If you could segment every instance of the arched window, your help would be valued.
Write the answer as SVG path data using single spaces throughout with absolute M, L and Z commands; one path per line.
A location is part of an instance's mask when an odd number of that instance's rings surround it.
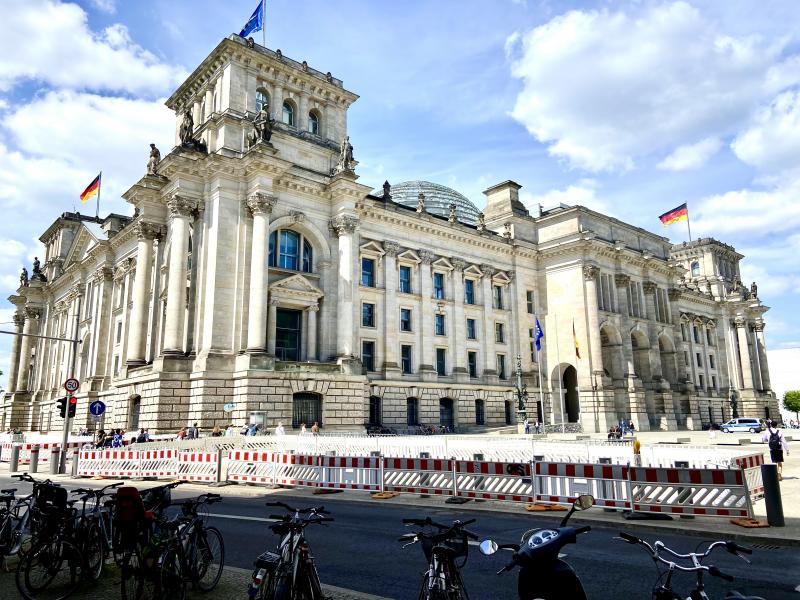
M 699 262 L 696 261 L 691 263 L 691 277 L 695 277 L 700 275 L 700 266 Z
M 282 109 L 282 119 L 283 123 L 293 127 L 295 123 L 294 109 L 291 103 L 287 101 L 284 101 Z
M 271 233 L 269 239 L 269 266 L 310 273 L 313 272 L 313 248 L 309 240 L 297 232 L 290 230 L 278 230 Z
M 475 399 L 475 421 L 476 425 L 485 425 L 485 410 L 484 401 L 481 399 Z
M 320 135 L 320 121 L 318 113 L 316 111 L 312 111 L 309 113 L 308 124 L 308 128 L 309 132 L 316 135 Z
M 293 399 L 292 427 L 297 428 L 304 422 L 309 428 L 315 424 L 322 426 L 322 398 L 319 394 L 307 392 L 299 392 L 294 394 Z
M 255 96 L 255 108 L 257 113 L 263 109 L 261 108 L 267 109 L 269 105 L 268 93 L 261 89 L 257 89 Z

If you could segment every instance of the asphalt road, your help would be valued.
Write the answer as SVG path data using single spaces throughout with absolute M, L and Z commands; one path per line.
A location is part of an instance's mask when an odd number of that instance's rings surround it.
M 526 529 L 553 525 L 553 521 L 527 513 L 513 514 L 488 511 L 459 511 L 459 507 L 422 509 L 385 501 L 362 502 L 349 500 L 343 495 L 298 496 L 289 491 L 271 494 L 270 498 L 302 507 L 324 504 L 336 520 L 328 526 L 308 526 L 307 535 L 323 583 L 396 599 L 416 598 L 426 561 L 419 545 L 402 549 L 396 538 L 408 531 L 400 521 L 405 517 L 430 517 L 440 522 L 474 518 L 478 521 L 469 528 L 478 534 L 502 542 L 516 542 Z M 640 549 L 612 539 L 619 530 L 594 525 L 590 533 L 580 536 L 576 545 L 565 547 L 566 560 L 578 573 L 591 599 L 648 599 L 657 575 L 651 559 Z M 720 569 L 738 577 L 733 585 L 708 577 L 707 592 L 712 599 L 724 598 L 724 591 L 733 588 L 744 594 L 758 595 L 770 600 L 800 600 L 800 593 L 794 589 L 800 584 L 800 548 L 755 548 L 751 566 L 726 553 L 718 553 L 714 562 Z M 234 497 L 226 495 L 223 502 L 212 506 L 209 521 L 223 532 L 226 548 L 226 565 L 250 569 L 255 557 L 268 548 L 273 550 L 278 538 L 268 530 L 269 514 L 281 511 L 263 505 L 267 497 Z M 508 553 L 502 552 L 486 558 L 472 546 L 466 567 L 461 571 L 472 600 L 516 600 L 516 572 L 495 575 L 508 560 Z M 660 535 L 659 539 L 676 551 L 691 552 L 701 539 L 692 536 Z M 685 574 L 676 580 L 676 591 L 688 593 L 691 581 Z M 175 499 L 191 495 L 177 489 Z M 654 535 L 639 534 L 652 542 Z

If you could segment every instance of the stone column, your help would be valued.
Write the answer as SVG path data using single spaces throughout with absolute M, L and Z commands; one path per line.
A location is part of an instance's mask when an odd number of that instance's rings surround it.
M 114 335 L 112 328 L 113 321 L 112 290 L 112 284 L 113 270 L 109 267 L 102 267 L 93 275 L 96 283 L 94 327 L 94 337 L 93 344 L 91 373 L 92 377 L 100 379 L 104 376 L 108 359 L 106 343 L 110 335 Z
M 307 360 L 312 361 L 317 361 L 317 313 L 319 309 L 318 303 L 307 308 L 307 341 L 306 346 L 307 356 Z
M 183 353 L 184 339 L 184 327 L 186 308 L 186 296 L 188 233 L 190 221 L 197 206 L 197 201 L 175 194 L 167 202 L 171 219 L 171 236 L 167 293 L 167 304 L 166 311 L 163 353 L 174 355 Z
M 762 384 L 763 390 L 771 390 L 771 382 L 769 372 L 768 362 L 765 341 L 764 332 L 765 322 L 756 322 L 753 327 L 756 335 L 757 350 L 759 359 Z
M 597 371 L 603 371 L 602 348 L 602 344 L 599 327 L 599 310 L 597 298 L 597 282 L 596 280 L 599 270 L 595 265 L 585 265 L 583 268 L 583 275 L 585 283 L 586 294 L 588 339 L 590 346 L 590 361 L 591 363 L 589 376 L 592 377 L 592 374 Z
M 483 312 L 484 316 L 482 343 L 484 358 L 484 375 L 489 376 L 493 376 L 497 375 L 496 366 L 494 316 L 492 281 L 492 277 L 496 271 L 491 265 L 484 264 L 479 267 L 483 273 L 482 280 Z M 511 367 L 507 364 L 507 368 Z
M 426 343 L 426 336 L 432 336 L 434 329 L 434 301 L 432 297 L 432 283 L 431 264 L 435 256 L 431 250 L 421 249 L 418 254 L 421 260 L 419 267 L 420 277 L 420 307 L 421 323 L 419 324 L 418 337 L 420 341 L 420 372 L 435 372 L 434 361 L 435 350 L 432 342 Z
M 17 380 L 19 371 L 20 359 L 21 342 L 23 338 L 19 335 L 14 335 L 12 341 L 10 361 L 10 371 L 8 381 L 7 393 L 14 393 L 17 388 Z M 23 333 L 23 329 L 25 322 L 24 312 L 18 312 L 13 315 L 14 327 L 15 333 L 19 334 Z
M 739 343 L 739 354 L 742 376 L 743 389 L 753 389 L 754 383 L 751 363 L 748 343 L 747 328 L 747 323 L 745 319 L 741 317 L 736 317 L 735 322 L 737 335 Z
M 282 115 L 284 95 L 284 91 L 279 82 L 275 82 L 273 89 L 272 107 L 273 113 L 273 117 L 277 122 L 282 122 Z
M 297 116 L 296 123 L 300 131 L 308 131 L 308 118 L 309 112 L 308 105 L 309 95 L 305 92 L 301 92 L 299 96 L 299 108 L 298 106 L 299 113 Z
M 213 97 L 213 91 L 209 85 L 205 92 L 205 113 L 203 116 L 202 122 L 205 122 L 212 114 L 214 110 Z M 196 121 L 195 126 L 200 125 Z
M 620 316 L 623 355 L 625 360 L 625 376 L 631 388 L 631 382 L 635 377 L 635 373 L 632 347 L 629 332 L 631 328 L 630 325 L 628 289 L 630 278 L 628 275 L 617 273 L 614 277 L 615 284 L 617 288 L 617 297 Z
M 32 307 L 25 307 L 25 318 L 23 330 L 23 334 L 19 358 L 17 378 L 17 391 L 21 392 L 25 392 L 29 391 L 29 368 L 32 350 L 36 342 L 36 338 L 29 337 L 38 333 L 38 321 L 41 315 L 40 309 Z
M 278 301 L 274 298 L 269 298 L 269 316 L 268 320 L 269 334 L 267 338 L 267 353 L 271 356 L 275 356 L 276 346 L 276 314 Z
M 464 284 L 463 271 L 467 263 L 462 258 L 452 257 L 451 262 L 455 268 L 452 274 L 453 296 L 453 321 L 450 325 L 453 342 L 453 371 L 457 379 L 467 381 L 469 380 L 467 365 L 466 348 L 466 321 L 464 309 Z
M 337 300 L 337 355 L 342 358 L 352 358 L 354 354 L 354 329 L 353 324 L 354 316 L 353 299 L 354 267 L 353 244 L 353 235 L 359 223 L 357 216 L 339 215 L 331 220 L 331 227 L 338 237 L 339 260 L 338 265 Z
M 250 268 L 250 276 L 247 351 L 251 353 L 260 353 L 265 351 L 267 335 L 266 326 L 267 309 L 268 261 L 269 216 L 276 201 L 275 197 L 267 194 L 255 193 L 248 198 L 247 205 L 253 216 L 252 241 L 252 252 Z
M 398 311 L 396 294 L 398 279 L 398 272 L 396 262 L 396 258 L 400 250 L 400 245 L 394 242 L 388 241 L 383 244 L 385 254 L 383 258 L 385 270 L 384 281 L 385 288 L 384 301 L 384 370 L 399 370 L 398 355 L 399 350 L 397 338 L 399 332 L 398 325 Z
M 152 271 L 152 262 L 153 240 L 162 233 L 162 227 L 154 223 L 139 221 L 134 226 L 134 230 L 138 237 L 137 254 L 137 266 L 135 274 L 129 335 L 127 353 L 127 365 L 140 365 L 145 364 L 147 315 L 149 300 Z M 123 307 L 127 299 L 123 298 Z
M 657 333 L 657 327 L 658 317 L 656 309 L 655 295 L 657 288 L 657 283 L 650 281 L 645 281 L 642 286 L 645 297 L 646 313 L 646 317 L 649 321 L 647 326 L 649 343 L 650 347 L 649 357 L 651 373 L 654 381 L 656 381 L 663 376 L 661 366 L 660 351 Z

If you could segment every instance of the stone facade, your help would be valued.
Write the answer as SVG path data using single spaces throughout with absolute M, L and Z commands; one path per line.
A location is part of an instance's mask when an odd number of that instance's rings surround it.
M 579 206 L 563 206 L 531 215 L 519 200 L 520 185 L 508 180 L 488 189 L 483 214 L 459 193 L 425 181 L 400 184 L 376 190 L 360 184 L 346 146 L 347 109 L 357 98 L 340 80 L 233 35 L 222 41 L 166 103 L 176 113 L 176 148 L 124 194 L 134 216 L 110 215 L 103 220 L 65 212 L 44 233 L 46 281 L 32 281 L 12 296 L 17 332 L 45 336 L 15 338 L 0 426 L 49 431 L 62 427 L 54 406 L 64 380 L 74 373 L 81 381 L 76 427 L 92 424 L 87 407 L 96 398 L 108 404 L 103 426 L 171 431 L 194 421 L 205 427 L 252 421 L 268 426 L 319 420 L 324 428 L 362 430 L 367 423 L 403 428 L 416 423 L 443 423 L 463 429 L 507 424 L 516 420 L 515 367 L 518 355 L 531 419 L 580 423 L 584 430 L 602 431 L 621 418 L 632 418 L 640 429 L 696 428 L 731 417 L 730 394 L 735 391 L 741 415 L 779 417 L 770 385 L 763 335 L 765 305 L 739 282 L 740 253 L 710 238 L 672 247 L 667 239 Z M 270 141 L 254 141 L 253 122 L 263 108 L 275 121 Z M 192 143 L 182 143 L 179 135 L 187 110 L 193 119 Z M 545 334 L 540 354 L 534 350 L 534 323 L 537 315 Z

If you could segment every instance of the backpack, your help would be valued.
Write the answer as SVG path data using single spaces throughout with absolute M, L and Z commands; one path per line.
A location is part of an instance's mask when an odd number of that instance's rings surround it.
M 776 451 L 781 449 L 782 447 L 781 441 L 779 435 L 779 430 L 774 431 L 770 430 L 770 435 L 768 441 L 768 446 L 770 450 L 774 450 Z

